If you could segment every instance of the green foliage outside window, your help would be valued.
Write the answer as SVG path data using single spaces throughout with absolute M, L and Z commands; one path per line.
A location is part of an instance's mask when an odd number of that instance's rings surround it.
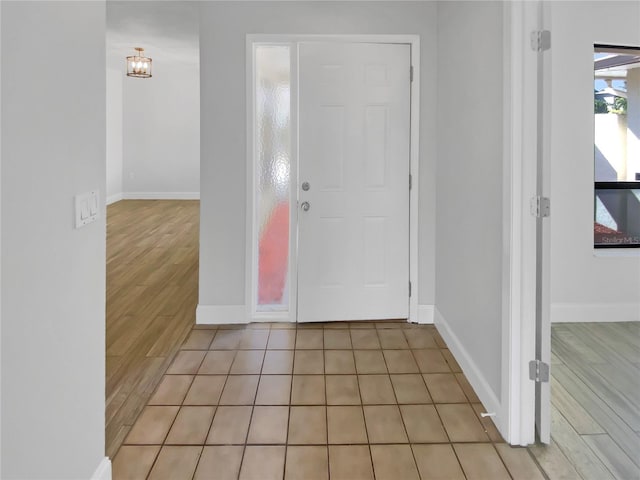
M 600 99 L 594 99 L 594 113 L 597 114 L 608 113 L 608 109 L 607 104 L 604 100 Z
M 611 113 L 622 115 L 626 115 L 627 113 L 627 99 L 625 98 L 620 97 L 616 97 L 614 101 L 614 104 Z
M 608 113 L 622 115 L 627 115 L 627 99 L 622 97 L 616 97 L 613 104 L 610 108 L 606 101 L 602 99 L 594 99 L 594 113 L 597 114 Z

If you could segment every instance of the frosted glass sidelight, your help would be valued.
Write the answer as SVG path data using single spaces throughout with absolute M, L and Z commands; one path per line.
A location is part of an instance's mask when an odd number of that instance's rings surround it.
M 291 141 L 290 108 L 290 48 L 286 45 L 263 45 L 255 47 L 255 173 L 256 196 L 255 213 L 255 224 L 258 230 L 257 293 L 256 305 L 258 311 L 284 311 L 288 310 L 289 230 Z

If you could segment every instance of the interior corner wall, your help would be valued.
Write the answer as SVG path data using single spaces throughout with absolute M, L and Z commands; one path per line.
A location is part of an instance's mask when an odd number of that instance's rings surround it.
M 105 219 L 102 211 L 97 221 L 80 229 L 74 229 L 74 194 L 97 189 L 105 193 L 105 2 L 1 2 L 2 124 L 1 224 L 2 329 L 1 364 L 2 418 L 1 443 L 2 479 L 89 479 L 105 460 Z M 82 75 L 71 74 L 70 52 L 82 60 Z
M 417 262 L 419 277 L 419 304 L 434 305 L 435 149 L 435 100 L 436 4 L 432 2 L 349 2 L 310 2 L 239 2 L 200 2 L 201 102 L 201 126 L 203 133 L 201 140 L 201 203 L 199 304 L 214 307 L 245 305 L 246 202 L 247 164 L 246 139 L 246 34 L 419 34 L 421 39 L 420 169 L 419 256 Z
M 107 183 L 106 192 L 106 204 L 112 203 L 122 198 L 123 190 L 123 76 L 122 59 L 108 59 L 106 85 L 107 90 L 106 113 L 106 179 Z
M 593 63 L 594 43 L 635 46 L 640 48 L 640 2 L 615 2 L 567 1 L 547 3 L 551 16 L 552 47 L 550 51 L 552 64 L 551 79 L 551 203 L 551 322 L 619 321 L 630 320 L 640 321 L 640 252 L 620 249 L 608 251 L 621 256 L 606 256 L 607 251 L 593 249 L 594 162 Z
M 200 75 L 198 62 L 183 62 L 165 53 L 161 50 L 147 52 L 153 58 L 153 77 L 149 79 L 126 77 L 122 70 L 123 82 L 123 190 L 125 198 L 164 198 L 191 199 L 198 198 L 200 189 Z
M 445 2 L 438 2 L 438 57 L 436 67 L 438 73 L 437 106 L 438 131 L 436 234 L 436 323 L 487 409 L 494 407 L 501 399 L 502 309 L 503 121 L 503 2 Z

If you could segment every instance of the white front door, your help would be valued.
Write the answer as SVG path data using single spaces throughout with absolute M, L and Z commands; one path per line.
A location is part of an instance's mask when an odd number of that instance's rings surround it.
M 405 44 L 333 43 L 308 42 L 299 45 L 299 80 L 298 263 L 298 322 L 408 318 L 409 300 L 409 177 L 410 155 L 410 46 Z

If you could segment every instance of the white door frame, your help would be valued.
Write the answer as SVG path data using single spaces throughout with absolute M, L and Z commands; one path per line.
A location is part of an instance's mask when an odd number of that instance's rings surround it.
M 546 100 L 538 97 L 538 75 L 537 52 L 531 48 L 530 33 L 542 29 L 541 9 L 544 4 L 539 0 L 528 2 L 504 2 L 504 158 L 503 237 L 504 251 L 503 278 L 502 397 L 501 401 L 504 414 L 498 427 L 510 444 L 526 446 L 535 442 L 535 383 L 529 379 L 528 362 L 536 358 L 536 218 L 530 213 L 530 199 L 536 195 L 537 181 L 538 143 L 538 103 Z
M 409 299 L 409 321 L 418 322 L 418 237 L 419 175 L 419 118 L 420 96 L 420 35 L 339 35 L 249 34 L 246 38 L 246 98 L 247 138 L 246 151 L 247 178 L 245 290 L 246 317 L 250 322 L 272 321 L 295 322 L 297 309 L 297 264 L 297 228 L 290 228 L 289 271 L 289 307 L 287 312 L 257 312 L 256 305 L 257 279 L 253 276 L 257 269 L 257 257 L 255 238 L 257 234 L 254 211 L 255 173 L 254 155 L 255 151 L 255 114 L 254 93 L 255 89 L 254 54 L 254 45 L 289 45 L 291 49 L 291 102 L 292 154 L 290 170 L 291 185 L 290 200 L 290 227 L 297 226 L 298 209 L 293 207 L 297 202 L 298 134 L 298 111 L 297 44 L 304 41 L 333 42 L 407 44 L 411 45 L 411 64 L 413 68 L 413 81 L 410 85 L 411 107 L 410 132 L 410 173 L 414 179 L 413 187 L 410 191 L 409 214 L 409 280 L 412 286 L 412 294 Z

